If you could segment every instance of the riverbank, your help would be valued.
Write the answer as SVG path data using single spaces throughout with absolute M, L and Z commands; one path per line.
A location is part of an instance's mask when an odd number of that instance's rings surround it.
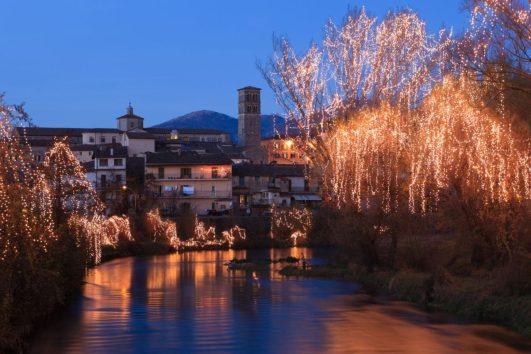
M 25 298 L 12 301 L 10 308 L 21 308 L 15 314 L 16 316 L 2 323 L 10 323 L 9 327 L 5 325 L 0 327 L 0 353 L 22 353 L 26 342 L 30 339 L 34 332 L 46 326 L 49 319 L 67 306 L 72 298 L 80 293 L 86 273 L 86 267 L 78 262 L 82 255 L 75 252 L 66 257 L 67 252 L 62 252 L 63 258 L 58 260 L 62 264 L 55 266 L 56 271 L 33 269 L 33 273 L 28 276 L 32 281 L 27 280 L 24 290 Z M 114 246 L 103 246 L 101 264 L 114 259 L 135 256 L 166 255 L 177 251 L 166 243 L 131 241 L 123 241 Z M 22 301 L 33 304 L 29 308 L 22 306 L 15 301 Z
M 486 271 L 479 271 L 466 277 L 451 276 L 446 273 L 434 274 L 404 270 L 397 272 L 386 271 L 364 272 L 352 266 L 348 267 L 336 265 L 309 266 L 306 270 L 299 267 L 287 266 L 280 271 L 281 275 L 290 276 L 315 277 L 352 280 L 360 283 L 368 293 L 388 296 L 393 299 L 411 302 L 421 305 L 429 310 L 440 310 L 458 315 L 468 320 L 495 324 L 504 326 L 517 331 L 527 338 L 531 340 L 531 296 L 499 296 Z

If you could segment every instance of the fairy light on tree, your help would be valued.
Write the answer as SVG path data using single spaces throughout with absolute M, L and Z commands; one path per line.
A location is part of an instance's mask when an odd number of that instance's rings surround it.
M 337 209 L 372 217 L 367 219 L 379 233 L 390 233 L 393 237 L 392 247 L 397 248 L 393 217 L 403 212 L 424 215 L 437 212 L 450 199 L 457 199 L 472 225 L 494 224 L 489 231 L 510 257 L 512 239 L 516 239 L 512 220 L 502 215 L 526 215 L 525 207 L 531 199 L 529 165 L 531 148 L 529 130 L 525 127 L 516 127 L 507 117 L 504 93 L 498 96 L 499 104 L 493 105 L 489 102 L 489 92 L 507 83 L 507 74 L 498 82 L 471 76 L 470 64 L 484 65 L 501 47 L 513 56 L 510 66 L 522 77 L 529 78 L 528 52 L 519 51 L 518 44 L 529 49 L 529 7 L 513 0 L 474 0 L 471 29 L 461 41 L 452 40 L 450 33 L 441 30 L 437 36 L 428 35 L 423 22 L 411 11 L 392 12 L 380 21 L 362 11 L 351 12 L 339 27 L 331 22 L 325 27 L 325 37 L 321 45 L 315 44 L 304 54 L 297 56 L 287 40 L 280 41 L 268 66 L 261 68 L 285 113 L 289 125 L 297 127 L 301 132 L 297 145 L 311 160 L 314 172 L 323 182 L 323 200 Z M 471 57 L 464 57 L 467 40 L 473 43 Z M 284 216 L 279 213 L 271 223 L 276 226 L 284 222 Z
M 304 208 L 292 208 L 288 209 L 284 208 L 279 208 L 273 205 L 271 209 L 271 238 L 278 241 L 284 241 L 295 246 L 299 245 L 302 241 L 306 241 L 312 225 L 312 214 L 311 210 Z
M 234 226 L 228 230 L 222 232 L 222 236 L 223 240 L 227 243 L 229 247 L 231 247 L 235 244 L 246 240 L 246 229 L 242 228 L 237 225 Z
M 144 217 L 147 231 L 149 235 L 152 235 L 154 242 L 162 242 L 167 243 L 176 249 L 178 249 L 180 242 L 177 232 L 176 224 L 172 221 L 164 220 L 160 217 L 160 213 L 158 209 L 153 209 L 146 213 Z
M 61 224 L 67 219 L 69 215 L 82 215 L 87 216 L 99 212 L 103 209 L 103 205 L 97 196 L 92 184 L 87 179 L 84 170 L 79 161 L 71 151 L 66 138 L 55 141 L 49 151 L 46 153 L 42 167 L 42 170 L 49 183 L 53 207 L 54 216 L 57 224 Z
M 25 117 L 18 107 L 5 105 L 0 95 L 0 261 L 6 261 L 15 262 L 19 256 L 31 259 L 35 257 L 40 253 L 47 251 L 49 243 L 55 240 L 56 236 L 51 211 L 51 201 L 49 188 L 40 174 L 36 172 L 29 148 L 21 143 L 18 137 L 13 134 L 13 127 L 12 123 L 20 120 L 24 121 Z

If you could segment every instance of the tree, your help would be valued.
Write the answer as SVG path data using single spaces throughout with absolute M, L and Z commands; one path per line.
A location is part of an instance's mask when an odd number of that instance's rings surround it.
M 42 166 L 42 170 L 48 183 L 53 207 L 53 213 L 56 223 L 59 225 L 65 222 L 69 216 L 73 215 L 88 216 L 93 214 L 102 210 L 103 205 L 97 196 L 91 183 L 87 180 L 84 170 L 79 161 L 74 155 L 70 149 L 66 138 L 60 140 L 56 140 L 46 155 Z

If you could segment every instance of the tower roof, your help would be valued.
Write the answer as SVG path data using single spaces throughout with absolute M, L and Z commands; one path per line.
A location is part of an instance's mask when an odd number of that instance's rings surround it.
M 119 117 L 116 119 L 132 118 L 141 119 L 143 120 L 144 118 L 134 114 L 133 112 L 133 108 L 131 105 L 131 103 L 130 102 L 127 108 L 127 112 L 126 114 Z
M 238 89 L 238 91 L 245 90 L 261 90 L 261 88 L 251 86 L 248 86 Z

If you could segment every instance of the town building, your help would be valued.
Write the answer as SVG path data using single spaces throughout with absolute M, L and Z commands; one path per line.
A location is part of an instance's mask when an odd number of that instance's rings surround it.
M 233 166 L 233 175 L 232 179 L 233 187 L 234 208 L 240 212 L 249 213 L 249 211 L 258 212 L 266 211 L 272 206 L 289 207 L 297 205 L 312 207 L 318 204 L 322 200 L 318 195 L 318 184 L 313 180 L 307 177 L 304 165 L 251 164 L 241 164 Z
M 93 157 L 93 161 L 87 162 L 84 165 L 87 171 L 87 179 L 92 182 L 97 191 L 111 191 L 121 189 L 122 186 L 126 185 L 127 156 L 128 157 L 127 149 L 118 144 L 114 145 L 100 146 L 94 151 Z
M 299 164 L 303 165 L 308 164 L 308 161 L 302 152 L 296 147 L 295 137 L 275 135 L 274 137 L 262 139 L 261 144 L 267 155 L 267 162 L 279 164 Z
M 144 118 L 135 113 L 130 103 L 124 115 L 117 118 L 116 128 L 42 128 L 38 127 L 18 128 L 15 133 L 30 145 L 36 161 L 41 162 L 55 139 L 66 137 L 74 154 L 85 167 L 88 179 L 93 183 L 97 191 L 107 199 L 113 199 L 119 190 L 136 201 L 138 195 L 147 192 L 164 215 L 176 215 L 181 212 L 192 211 L 199 215 L 224 214 L 232 212 L 247 213 L 264 212 L 274 205 L 281 207 L 306 206 L 312 207 L 318 205 L 320 201 L 318 184 L 306 175 L 306 158 L 296 149 L 293 136 L 277 136 L 267 139 L 261 139 L 261 101 L 259 88 L 248 86 L 238 90 L 238 144 L 232 144 L 230 133 L 208 128 L 144 128 Z
M 219 143 L 230 144 L 231 142 L 230 134 L 216 129 L 200 128 L 179 128 L 177 129 L 172 129 L 170 135 L 170 140 L 176 140 L 182 142 L 215 142 Z
M 151 192 L 163 214 L 168 215 L 173 215 L 190 210 L 200 215 L 226 213 L 232 209 L 232 171 L 231 167 L 232 161 L 223 153 L 207 154 L 202 154 L 192 151 L 182 151 L 180 152 L 169 152 L 147 153 L 145 166 L 146 180 L 146 186 Z
M 238 145 L 244 148 L 244 154 L 252 163 L 262 163 L 267 162 L 267 154 L 261 146 L 261 100 L 260 93 L 261 89 L 256 87 L 248 86 L 238 90 Z

